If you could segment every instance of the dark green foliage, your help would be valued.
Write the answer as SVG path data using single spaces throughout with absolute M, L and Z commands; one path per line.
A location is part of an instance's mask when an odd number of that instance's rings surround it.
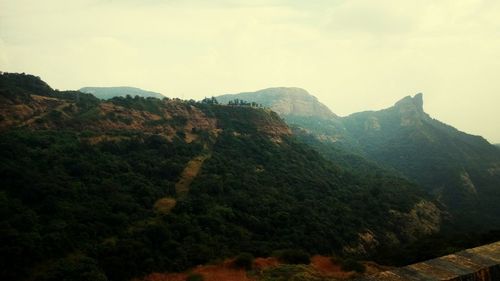
M 85 110 L 93 107 L 99 103 L 99 100 L 90 94 L 87 94 L 75 91 L 62 91 L 54 90 L 46 83 L 38 77 L 32 75 L 13 73 L 4 73 L 0 73 L 0 96 L 9 101 L 14 101 L 26 103 L 29 103 L 32 99 L 30 95 L 38 95 L 67 100 L 75 102 L 79 107 Z
M 259 281 L 332 281 L 332 279 L 324 276 L 324 275 L 319 273 L 310 266 L 302 265 L 298 265 L 284 264 L 276 267 L 272 267 L 265 270 L 259 276 Z
M 240 253 L 235 259 L 233 263 L 235 267 L 239 268 L 243 268 L 247 270 L 248 270 L 252 269 L 253 265 L 254 257 L 252 254 L 248 253 Z
M 147 111 L 153 113 L 160 114 L 163 103 L 161 99 L 150 97 L 145 98 L 139 96 L 131 97 L 129 94 L 124 97 L 112 97 L 109 101 L 117 105 L 124 106 L 122 107 L 134 109 L 142 111 Z
M 237 99 L 233 99 L 235 100 L 230 100 L 228 103 L 228 105 L 233 106 L 251 107 L 257 108 L 261 108 L 263 107 L 262 104 L 260 104 L 256 102 L 250 102 L 243 100 Z
M 15 96 L 13 95 L 22 96 L 26 100 L 30 94 L 45 95 L 49 95 L 54 91 L 48 84 L 44 82 L 38 77 L 32 75 L 21 73 L 23 74 L 14 73 L 0 72 L 0 94 L 5 95 Z
M 363 273 L 366 271 L 366 267 L 361 263 L 351 258 L 347 258 L 340 261 L 341 267 L 342 270 L 347 272 L 350 271 L 354 271 L 359 273 Z
M 206 104 L 213 105 L 219 104 L 219 103 L 216 98 L 212 96 L 213 97 L 209 98 L 205 97 L 201 102 L 202 104 Z
M 68 258 L 59 260 L 50 265 L 46 272 L 41 276 L 35 276 L 35 281 L 58 281 L 62 280 L 69 281 L 106 281 L 108 280 L 99 267 L 94 259 L 87 257 L 70 257 Z
M 309 264 L 310 262 L 310 255 L 304 251 L 302 250 L 291 249 L 288 249 L 284 250 L 277 251 L 273 254 L 282 262 L 288 264 Z
M 332 165 L 313 150 L 289 139 L 280 146 L 259 135 L 237 137 L 229 132 L 221 134 L 213 148 L 212 157 L 205 162 L 201 173 L 193 183 L 188 197 L 178 202 L 173 214 L 159 218 L 152 210 L 153 203 L 162 196 L 174 196 L 173 186 L 186 162 L 202 152 L 202 144 L 169 143 L 160 136 L 132 136 L 127 140 L 89 145 L 74 132 L 42 132 L 12 131 L 0 135 L 0 170 L 3 201 L 2 205 L 2 241 L 1 256 L 5 257 L 3 277 L 17 280 L 32 273 L 31 268 L 47 260 L 59 260 L 69 254 L 80 252 L 96 262 L 97 268 L 111 280 L 124 280 L 154 271 L 180 270 L 218 258 L 234 256 L 242 251 L 261 256 L 269 255 L 277 249 L 294 248 L 317 253 L 330 253 L 353 241 L 360 229 L 369 228 L 378 233 L 391 228 L 383 215 L 390 209 L 405 211 L 417 200 L 407 196 L 412 193 L 410 184 L 406 190 L 400 181 L 391 182 L 373 178 L 373 186 L 385 186 L 374 198 L 370 186 Z M 88 131 L 81 136 L 94 134 Z
M 202 275 L 201 274 L 193 273 L 187 276 L 186 281 L 203 281 L 204 279 Z
M 299 253 L 328 254 L 358 243 L 358 234 L 367 229 L 380 237 L 389 231 L 401 235 L 397 225 L 387 218 L 390 211 L 406 212 L 425 198 L 415 185 L 399 178 L 373 173 L 362 177 L 327 160 L 312 148 L 284 133 L 278 142 L 267 134 L 287 130 L 279 116 L 267 109 L 200 103 L 187 103 L 187 109 L 196 106 L 208 116 L 216 119 L 220 130 L 216 139 L 200 129 L 195 131 L 201 136 L 198 141 L 188 144 L 182 141 L 182 131 L 171 142 L 160 136 L 127 131 L 105 131 L 109 135 L 118 137 L 119 141 L 103 141 L 93 145 L 88 139 L 104 135 L 99 129 L 79 133 L 79 126 L 104 118 L 113 122 L 128 122 L 115 114 L 101 115 L 97 107 L 102 101 L 76 92 L 56 92 L 48 89 L 46 95 L 71 101 L 78 108 L 85 108 L 63 122 L 74 126 L 60 126 L 65 129 L 50 131 L 21 129 L 1 131 L 0 136 L 0 251 L 2 266 L 0 280 L 54 280 L 65 276 L 110 281 L 127 280 L 156 271 L 177 271 L 218 259 L 232 257 L 244 251 L 256 256 L 268 256 L 278 249 L 293 249 Z M 203 164 L 201 171 L 192 183 L 188 194 L 177 199 L 175 208 L 168 214 L 160 215 L 153 210 L 154 202 L 163 197 L 176 197 L 175 184 L 188 161 L 200 155 L 211 155 Z M 127 108 L 155 112 L 166 110 L 164 101 L 152 98 L 113 98 L 111 102 Z M 44 117 L 57 124 L 64 115 L 58 110 Z M 295 262 L 305 262 L 305 256 L 293 255 L 288 258 Z M 171 121 L 181 126 L 188 121 L 179 116 Z M 41 83 L 36 77 L 24 77 L 31 83 Z
M 422 95 L 418 94 L 414 97 L 406 97 L 390 108 L 378 111 L 369 111 L 356 113 L 346 117 L 323 119 L 315 117 L 286 116 L 285 120 L 290 124 L 298 125 L 295 131 L 301 139 L 321 152 L 323 156 L 345 167 L 350 167 L 360 175 L 384 173 L 403 176 L 421 186 L 443 204 L 451 215 L 443 230 L 452 232 L 476 229 L 486 230 L 500 226 L 500 192 L 499 188 L 500 176 L 498 168 L 500 161 L 500 151 L 487 142 L 484 138 L 463 133 L 452 127 L 433 119 L 423 111 Z
M 0 185 L 2 189 L 0 196 L 0 213 L 2 224 L 0 235 L 3 242 L 0 250 L 2 261 L 2 279 L 17 279 L 30 273 L 29 268 L 43 261 L 54 260 L 75 252 L 85 252 L 111 280 L 122 280 L 148 272 L 155 245 L 146 240 L 165 233 L 165 229 L 160 227 L 144 237 L 127 238 L 129 231 L 138 232 L 154 230 L 154 223 L 144 227 L 139 222 L 153 218 L 152 206 L 159 197 L 174 194 L 173 186 L 178 176 L 187 162 L 201 151 L 201 146 L 192 145 L 187 147 L 181 143 L 169 143 L 159 136 L 138 136 L 122 142 L 107 142 L 92 146 L 81 141 L 75 132 L 40 132 L 14 131 L 0 135 Z M 54 272 L 48 272 L 46 276 L 59 275 L 57 267 Z
M 486 229 L 500 226 L 500 207 L 498 203 L 500 199 L 500 193 L 498 186 L 500 179 L 500 174 L 492 171 L 500 161 L 500 151 L 491 145 L 481 137 L 466 134 L 429 117 L 418 108 L 409 107 L 412 111 L 401 113 L 402 104 L 382 111 L 360 113 L 347 117 L 343 121 L 350 134 L 358 140 L 365 156 L 388 168 L 397 170 L 423 187 L 429 192 L 437 196 L 446 205 L 453 216 L 452 220 L 453 225 L 448 226 L 450 230 Z M 367 123 L 374 119 L 381 126 L 380 130 L 366 130 Z M 402 119 L 409 124 L 402 127 Z M 468 184 L 469 179 L 472 185 Z

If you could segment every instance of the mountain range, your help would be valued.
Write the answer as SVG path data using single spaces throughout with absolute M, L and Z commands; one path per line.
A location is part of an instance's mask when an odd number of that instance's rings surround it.
M 2 223 L 0 235 L 1 280 L 132 280 L 153 272 L 182 271 L 194 266 L 244 254 L 265 257 L 285 252 L 294 257 L 312 254 L 334 255 L 349 259 L 378 259 L 391 264 L 414 261 L 465 246 L 464 240 L 442 238 L 441 234 L 489 230 L 499 226 L 499 167 L 500 151 L 482 138 L 463 133 L 432 118 L 423 111 L 423 96 L 406 97 L 386 110 L 359 113 L 340 118 L 304 90 L 296 88 L 276 88 L 203 100 L 199 102 L 165 98 L 159 99 L 128 95 L 103 99 L 78 91 L 56 91 L 37 76 L 2 72 L 0 76 L 0 216 Z
M 336 150 L 351 153 L 371 161 L 380 166 L 396 172 L 422 186 L 437 200 L 447 207 L 453 222 L 466 228 L 474 227 L 487 228 L 493 225 L 500 226 L 500 154 L 497 148 L 479 136 L 469 135 L 430 117 L 424 110 L 423 93 L 403 98 L 393 106 L 383 110 L 362 112 L 343 117 L 339 117 L 333 113 L 325 114 L 320 111 L 316 114 L 314 108 L 327 108 L 304 90 L 293 88 L 274 88 L 255 92 L 221 96 L 216 98 L 224 102 L 230 99 L 243 99 L 264 104 L 281 115 L 287 122 L 304 139 L 324 153 L 322 155 L 333 161 L 342 157 L 341 154 L 331 152 Z

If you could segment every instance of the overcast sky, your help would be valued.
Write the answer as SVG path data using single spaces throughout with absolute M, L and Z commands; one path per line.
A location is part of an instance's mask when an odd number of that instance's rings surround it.
M 199 99 L 205 96 L 256 90 L 275 86 L 292 86 L 304 88 L 317 97 L 339 115 L 346 115 L 359 111 L 385 108 L 407 95 L 423 92 L 426 111 L 436 118 L 467 132 L 485 136 L 489 141 L 500 143 L 500 0 L 393 0 L 389 1 L 357 0 L 302 0 L 80 0 L 0 0 L 0 71 L 33 73 L 59 89 L 77 89 L 84 86 L 134 86 L 163 93 L 168 96 Z

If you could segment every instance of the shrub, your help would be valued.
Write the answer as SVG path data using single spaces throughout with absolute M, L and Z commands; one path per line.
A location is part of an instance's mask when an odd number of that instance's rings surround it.
M 233 263 L 235 267 L 242 268 L 248 270 L 252 269 L 253 263 L 254 258 L 252 254 L 246 253 L 240 253 L 236 258 Z
M 341 269 L 344 271 L 354 271 L 359 273 L 363 273 L 366 271 L 366 267 L 361 263 L 353 259 L 348 258 L 350 259 L 341 260 Z
M 197 273 L 191 273 L 186 279 L 186 281 L 203 281 L 204 279 L 202 275 Z
M 280 261 L 289 264 L 309 264 L 310 262 L 310 255 L 302 250 L 288 249 L 284 250 L 278 251 L 274 254 Z

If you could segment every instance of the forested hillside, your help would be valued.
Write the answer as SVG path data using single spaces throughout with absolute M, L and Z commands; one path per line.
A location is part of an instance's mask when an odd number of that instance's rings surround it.
M 449 231 L 467 231 L 471 229 L 484 230 L 500 228 L 500 151 L 481 137 L 467 134 L 430 117 L 423 109 L 423 94 L 418 94 L 413 97 L 408 96 L 398 102 L 393 106 L 384 110 L 360 112 L 344 117 L 317 115 L 305 115 L 282 112 L 281 116 L 292 126 L 296 127 L 296 135 L 320 152 L 325 157 L 335 162 L 339 161 L 362 174 L 372 173 L 373 167 L 380 167 L 408 178 L 423 187 L 448 209 L 450 217 Z M 235 99 L 245 98 L 248 102 L 273 101 L 266 104 L 272 108 L 280 104 L 288 104 L 288 108 L 295 108 L 299 103 L 302 108 L 318 107 L 316 99 L 309 99 L 309 105 L 295 101 L 285 88 L 277 88 L 272 91 L 261 91 L 231 95 Z
M 500 152 L 482 137 L 467 134 L 434 119 L 424 112 L 422 94 L 414 97 L 407 97 L 400 101 L 394 106 L 385 110 L 374 112 L 365 112 L 354 114 L 343 119 L 344 124 L 351 135 L 357 142 L 366 157 L 374 160 L 378 163 L 397 170 L 421 185 L 447 206 L 453 216 L 457 226 L 465 229 L 480 228 L 486 229 L 500 226 L 500 169 Z
M 290 249 L 304 251 L 311 254 L 322 253 L 364 257 L 383 247 L 395 247 L 402 242 L 412 241 L 439 231 L 442 213 L 416 185 L 391 174 L 376 173 L 359 176 L 341 162 L 333 163 L 295 137 L 289 128 L 277 115 L 268 109 L 219 105 L 210 100 L 195 102 L 167 99 L 119 97 L 105 102 L 84 93 L 54 91 L 36 76 L 4 73 L 0 77 L 0 215 L 2 223 L 0 234 L 1 280 L 127 280 L 153 272 L 184 270 L 195 265 L 248 252 L 258 256 L 266 256 L 277 250 Z

